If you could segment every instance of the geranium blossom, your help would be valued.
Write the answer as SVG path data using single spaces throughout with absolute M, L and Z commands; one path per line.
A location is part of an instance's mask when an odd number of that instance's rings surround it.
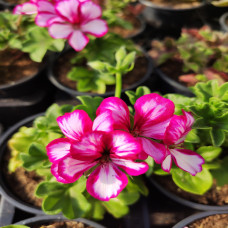
M 72 113 L 69 113 L 57 119 L 60 128 L 67 138 L 57 139 L 48 144 L 47 148 L 47 152 L 49 159 L 52 163 L 51 171 L 58 181 L 64 183 L 72 183 L 79 179 L 83 174 L 85 172 L 92 168 L 96 168 L 89 176 L 87 182 L 87 191 L 95 198 L 105 201 L 117 196 L 126 186 L 128 182 L 128 179 L 126 175 L 121 169 L 130 175 L 136 176 L 146 172 L 148 168 L 147 162 L 135 162 L 141 150 L 141 145 L 128 133 L 121 131 L 111 131 L 113 123 L 108 110 L 103 116 L 100 115 L 95 119 L 93 123 L 85 112 L 80 110 L 77 110 Z
M 202 164 L 204 164 L 204 159 L 200 155 L 193 151 L 183 148 L 182 145 L 187 135 L 191 129 L 194 119 L 191 114 L 183 110 L 183 115 L 179 116 L 174 115 L 171 120 L 167 128 L 166 129 L 163 142 L 165 144 L 160 146 L 166 150 L 166 155 L 161 165 L 162 169 L 167 172 L 169 172 L 171 168 L 172 164 L 172 159 L 177 166 L 185 171 L 190 173 L 191 175 L 195 175 L 202 170 Z
M 100 6 L 97 5 L 91 1 L 67 0 L 62 0 L 55 4 L 56 15 L 55 19 L 48 20 L 49 34 L 54 38 L 60 38 L 67 39 L 69 43 L 76 51 L 80 51 L 86 46 L 90 39 L 86 36 L 87 33 L 96 37 L 101 37 L 105 35 L 108 30 L 106 22 L 100 18 L 102 13 Z
M 13 11 L 14 14 L 18 14 L 27 15 L 36 14 L 37 12 L 37 1 L 39 0 L 31 0 L 27 2 L 16 6 Z
M 111 114 L 115 122 L 114 128 L 119 130 L 123 130 L 131 133 L 141 144 L 144 152 L 141 153 L 139 157 L 141 159 L 145 159 L 149 155 L 154 158 L 157 163 L 161 163 L 164 159 L 166 154 L 165 148 L 159 143 L 155 141 L 150 139 L 151 138 L 159 140 L 163 140 L 166 127 L 167 127 L 174 112 L 174 106 L 173 102 L 155 93 L 152 93 L 141 97 L 137 100 L 134 106 L 135 110 L 134 121 L 131 126 L 129 109 L 126 104 L 120 98 L 112 97 L 104 99 L 103 101 L 97 110 L 97 115 L 100 115 L 108 110 L 112 110 Z

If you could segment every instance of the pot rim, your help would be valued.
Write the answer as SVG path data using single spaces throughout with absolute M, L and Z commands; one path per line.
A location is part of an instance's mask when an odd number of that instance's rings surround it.
M 228 18 L 228 12 L 227 12 L 223 14 L 222 14 L 220 18 L 219 19 L 219 23 L 221 27 L 224 32 L 228 32 L 228 24 L 226 24 L 226 18 Z
M 174 12 L 181 12 L 195 10 L 199 9 L 203 7 L 207 4 L 206 1 L 203 0 L 198 6 L 191 7 L 187 8 L 172 8 L 164 6 L 165 7 L 161 6 L 160 6 L 151 2 L 148 0 L 139 0 L 140 3 L 147 6 L 148 7 L 150 7 L 156 10 L 168 11 L 176 13 Z
M 186 226 L 187 225 L 188 225 L 197 220 L 200 219 L 207 217 L 211 215 L 222 214 L 227 214 L 227 210 L 226 212 L 224 211 L 205 211 L 207 212 L 202 212 L 195 214 L 192 215 L 187 217 L 179 222 L 175 225 L 174 224 L 173 228 L 182 228 Z
M 48 78 L 55 87 L 68 94 L 75 98 L 76 96 L 80 96 L 87 95 L 92 96 L 109 97 L 114 96 L 115 92 L 116 91 L 113 91 L 107 92 L 103 94 L 93 93 L 84 92 L 80 92 L 76 90 L 69 88 L 66 86 L 60 83 L 56 78 L 53 71 L 54 65 L 59 56 L 61 56 L 62 53 L 55 58 L 50 60 L 51 63 L 50 64 L 48 70 Z M 133 84 L 129 87 L 121 90 L 121 93 L 123 93 L 128 90 L 131 90 L 139 86 L 143 83 L 148 79 L 149 79 L 151 74 L 153 70 L 153 66 L 151 57 L 144 51 L 142 51 L 144 56 L 147 60 L 148 63 L 147 70 L 143 77 L 137 82 Z M 63 52 L 64 53 L 68 51 L 72 49 L 68 49 Z
M 24 202 L 18 197 L 13 194 L 9 189 L 6 183 L 4 182 L 3 178 L 0 178 L 0 194 L 8 201 L 13 205 L 16 207 L 20 208 L 22 210 L 30 213 L 39 214 L 46 214 L 41 210 L 43 209 L 34 206 L 28 203 Z M 45 114 L 43 113 L 39 113 L 26 118 L 20 121 L 8 129 L 4 134 L 0 136 L 0 148 L 3 148 L 3 149 L 0 149 L 1 152 L 4 149 L 4 146 L 15 131 L 19 129 L 19 128 L 27 123 L 31 122 L 33 120 L 37 117 L 38 117 Z M 0 163 L 2 159 L 4 154 L 3 152 L 0 153 Z M 0 169 L 0 176 L 4 175 L 3 174 Z
M 160 191 L 166 196 L 171 199 L 181 204 L 189 207 L 195 209 L 207 211 L 221 211 L 223 212 L 228 211 L 228 205 L 218 206 L 206 205 L 190 201 L 174 194 L 175 193 L 170 192 L 164 188 L 155 180 L 151 177 L 149 177 L 149 181 Z
M 37 216 L 27 219 L 21 221 L 14 224 L 15 225 L 29 225 L 29 224 L 41 221 L 47 222 L 45 221 L 62 221 L 60 220 L 76 221 L 81 222 L 87 225 L 89 225 L 96 228 L 105 228 L 105 227 L 93 221 L 86 219 L 82 218 L 72 219 L 68 219 L 61 215 L 46 215 L 42 216 Z
M 189 94 L 187 95 L 192 97 L 195 96 L 193 92 L 187 87 L 174 80 L 171 78 L 161 70 L 157 67 L 155 67 L 155 73 L 157 73 L 162 79 L 163 80 L 167 83 L 175 88 L 176 88 L 182 92 L 186 94 Z

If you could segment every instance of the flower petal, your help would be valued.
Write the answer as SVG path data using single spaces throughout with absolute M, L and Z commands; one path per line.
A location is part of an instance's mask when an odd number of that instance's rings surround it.
M 123 158 L 127 159 L 134 160 L 138 158 L 138 154 L 140 153 L 142 149 L 140 144 L 137 139 L 136 139 L 130 134 L 126 132 L 122 131 L 113 131 L 115 132 L 111 132 L 106 138 L 106 143 L 107 148 L 110 152 L 110 157 L 113 158 Z
M 105 35 L 108 31 L 108 27 L 106 22 L 104 20 L 98 19 L 94 19 L 96 20 L 93 20 L 85 24 L 81 25 L 81 28 L 82 32 L 90 34 L 96 37 L 101 37 Z
M 71 143 L 70 142 L 67 138 L 60 138 L 52 141 L 46 146 L 47 154 L 49 158 L 50 162 L 55 163 L 59 161 L 65 157 L 70 154 Z
M 111 110 L 112 112 L 112 116 L 114 120 L 115 124 L 114 125 L 114 129 L 119 130 L 124 130 L 129 131 L 130 127 L 130 115 L 129 110 L 126 104 L 122 99 L 115 97 L 110 97 L 103 100 L 97 110 L 96 114 L 99 115 L 107 110 Z
M 89 41 L 88 37 L 84 35 L 81 31 L 77 30 L 75 30 L 70 36 L 68 40 L 68 41 L 72 48 L 73 48 L 77 51 L 81 51 L 86 46 Z
M 135 108 L 134 126 L 136 127 L 137 125 L 138 129 L 142 129 L 147 126 L 158 124 L 158 123 L 163 122 L 172 117 L 175 108 L 174 104 L 171 100 L 164 98 L 161 96 L 155 93 L 151 93 L 143 96 L 138 99 L 137 100 L 134 106 Z
M 71 183 L 73 183 L 66 180 L 60 176 L 59 177 L 58 168 L 58 163 L 53 163 L 55 164 L 52 164 L 51 168 L 51 172 L 53 175 L 54 176 L 55 176 L 57 181 L 65 184 Z
M 31 2 L 29 2 L 19 5 L 16 6 L 13 11 L 13 14 L 17 14 L 28 15 L 36 14 L 37 12 L 37 6 L 36 4 Z
M 100 6 L 96 4 L 91 1 L 86 1 L 81 4 L 80 9 L 81 14 L 80 15 L 80 19 L 84 21 L 88 21 L 101 17 L 102 13 L 101 7 Z
M 191 175 L 195 176 L 197 173 L 202 171 L 202 164 L 206 163 L 205 162 L 202 156 L 193 151 L 185 149 L 170 149 L 170 152 L 175 163 L 178 167 L 185 171 L 190 173 Z
M 101 165 L 94 170 L 90 175 L 88 178 L 86 187 L 88 192 L 95 198 L 99 200 L 106 201 L 107 201 L 111 198 L 114 198 L 118 196 L 121 191 L 125 188 L 128 183 L 128 179 L 126 175 L 121 171 L 113 164 L 112 163 L 108 163 L 108 164 Z
M 114 121 L 112 117 L 112 112 L 109 110 L 108 110 L 104 112 L 103 113 L 96 117 L 93 123 L 93 128 L 92 126 L 93 131 L 103 131 L 108 132 L 113 131 L 114 127 Z
M 159 164 L 164 160 L 166 152 L 166 149 L 164 145 L 145 138 L 139 137 L 138 139 L 141 143 L 143 149 L 145 153 L 152 157 L 155 161 L 155 162 Z
M 59 126 L 61 130 L 65 136 L 72 140 L 78 141 L 85 133 L 93 131 L 92 130 L 92 122 L 90 118 L 87 113 L 83 110 L 75 110 L 75 111 L 71 113 L 67 113 L 62 116 L 58 117 L 57 120 Z
M 55 39 L 61 38 L 68 39 L 68 37 L 72 34 L 73 30 L 72 25 L 70 24 L 54 22 L 55 23 L 50 24 L 48 30 L 50 35 Z M 51 18 L 47 19 L 49 18 L 43 18 L 44 20 L 46 19 L 50 20 Z M 45 21 L 43 22 L 41 21 L 40 23 L 45 23 Z M 46 21 L 47 24 L 49 22 L 47 21 Z M 37 21 L 39 19 L 38 17 Z
M 112 158 L 112 162 L 126 171 L 129 175 L 136 176 L 143 174 L 147 171 L 149 167 L 147 163 L 145 162 L 136 162 L 129 160 L 116 158 Z
M 171 119 L 170 123 L 166 130 L 164 138 L 164 143 L 168 145 L 178 144 L 182 143 L 185 139 L 187 135 L 191 129 L 186 127 L 187 119 L 185 116 L 180 116 L 174 115 Z
M 170 153 L 168 156 L 166 156 L 161 165 L 161 168 L 166 172 L 170 172 L 170 171 L 172 164 L 172 158 Z
M 59 162 L 58 171 L 59 176 L 71 183 L 75 182 L 77 180 L 82 176 L 85 171 L 96 165 L 96 162 L 89 163 L 88 161 L 80 161 L 70 157 L 66 157 L 66 158 L 62 160 Z
M 79 22 L 78 7 L 79 9 L 79 1 L 77 0 L 63 0 L 58 2 L 57 1 L 55 8 L 59 15 L 65 19 L 67 21 L 71 23 L 75 23 Z
M 164 137 L 166 129 L 170 122 L 171 118 L 168 119 L 164 121 L 154 125 L 155 124 L 150 125 L 149 123 L 148 126 L 145 122 L 145 125 L 144 123 L 142 128 L 141 126 L 140 135 L 141 136 L 157 139 L 160 140 L 164 139 Z
M 186 128 L 191 128 L 191 127 L 193 124 L 195 120 L 194 119 L 194 118 L 190 112 L 185 112 L 187 111 L 182 110 L 183 114 L 186 118 Z
M 89 161 L 87 162 L 93 161 L 102 156 L 103 151 L 104 153 L 105 147 L 104 142 L 103 137 L 104 139 L 104 133 L 102 132 L 92 132 L 82 137 L 81 141 L 76 143 L 72 143 L 71 153 L 72 157 L 78 160 Z

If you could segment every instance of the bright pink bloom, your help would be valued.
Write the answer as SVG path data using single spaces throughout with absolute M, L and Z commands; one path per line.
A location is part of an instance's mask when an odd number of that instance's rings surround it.
M 45 17 L 44 24 L 47 23 L 49 28 L 49 32 L 52 37 L 57 39 L 59 38 L 68 39 L 69 44 L 77 51 L 81 51 L 85 47 L 89 41 L 89 39 L 85 34 L 90 34 L 96 37 L 101 37 L 105 35 L 108 30 L 106 22 L 100 18 L 102 13 L 100 6 L 97 5 L 91 1 L 67 0 L 63 0 L 55 3 L 55 11 L 46 13 L 46 15 L 44 11 L 38 13 L 38 19 L 40 13 L 40 17 Z
M 23 4 L 18 5 L 14 8 L 13 13 L 14 14 L 30 15 L 38 13 L 37 12 L 37 0 L 30 0 L 30 1 Z
M 80 141 L 76 142 L 65 139 L 55 140 L 48 145 L 47 148 L 49 158 L 52 163 L 52 174 L 56 177 L 59 182 L 66 183 L 72 183 L 76 181 L 87 171 L 94 167 L 96 169 L 89 175 L 86 187 L 88 192 L 94 197 L 100 200 L 106 201 L 117 196 L 126 186 L 128 182 L 127 175 L 120 170 L 122 169 L 130 175 L 135 176 L 145 173 L 147 171 L 148 167 L 147 163 L 143 162 L 135 162 L 141 149 L 140 144 L 128 133 L 121 131 L 108 132 L 94 131 L 83 136 Z M 70 136 L 73 132 L 69 132 Z
M 176 165 L 180 168 L 194 176 L 195 175 L 202 170 L 202 164 L 204 164 L 204 159 L 200 155 L 193 151 L 184 148 L 180 146 L 184 141 L 188 133 L 190 132 L 194 119 L 191 114 L 183 110 L 183 115 L 179 116 L 173 116 L 165 132 L 165 136 L 163 141 L 165 145 L 160 145 L 165 148 L 166 152 L 166 156 L 161 165 L 162 169 L 167 172 L 171 172 L 170 171 L 172 164 L 172 158 Z
M 164 159 L 166 154 L 165 148 L 162 147 L 161 144 L 148 138 L 152 138 L 158 140 L 163 140 L 165 131 L 174 112 L 174 106 L 173 102 L 155 93 L 152 93 L 141 97 L 137 100 L 134 106 L 135 110 L 134 121 L 131 126 L 130 119 L 130 115 L 129 110 L 127 106 L 121 99 L 114 97 L 107 98 L 103 100 L 103 101 L 97 110 L 97 116 L 109 110 L 113 111 L 111 113 L 115 123 L 114 125 L 114 129 L 127 131 L 131 133 L 141 144 L 144 152 L 141 153 L 139 157 L 141 159 L 145 159 L 148 155 L 154 158 L 157 163 L 161 163 Z

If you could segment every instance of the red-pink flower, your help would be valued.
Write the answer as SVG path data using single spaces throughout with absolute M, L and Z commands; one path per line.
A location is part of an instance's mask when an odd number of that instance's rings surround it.
M 139 157 L 141 159 L 145 159 L 149 155 L 154 158 L 157 163 L 161 163 L 164 159 L 166 154 L 165 148 L 162 147 L 160 143 L 150 139 L 151 138 L 159 140 L 163 140 L 166 127 L 167 127 L 174 112 L 174 106 L 173 102 L 155 93 L 152 93 L 141 97 L 137 100 L 134 106 L 135 110 L 134 120 L 131 125 L 130 119 L 130 115 L 129 110 L 127 106 L 121 99 L 114 97 L 107 98 L 103 100 L 103 101 L 97 110 L 97 114 L 98 116 L 108 110 L 111 110 L 112 117 L 115 123 L 114 128 L 119 130 L 123 130 L 131 133 L 141 144 L 144 152 L 141 153 Z
M 55 12 L 48 14 L 38 13 L 38 18 L 44 16 L 46 17 L 45 21 L 48 22 L 49 31 L 50 35 L 54 38 L 60 38 L 67 39 L 69 43 L 76 51 L 80 51 L 86 46 L 90 39 L 85 35 L 89 34 L 97 37 L 101 37 L 105 35 L 108 30 L 106 22 L 100 18 L 102 13 L 100 6 L 97 5 L 91 1 L 87 0 L 88 1 L 72 0 L 63 0 L 55 3 Z M 49 15 L 51 19 L 46 20 Z M 55 13 L 54 20 L 52 17 Z
M 136 176 L 146 172 L 148 168 L 147 162 L 135 162 L 141 150 L 141 145 L 128 133 L 121 131 L 111 131 L 113 123 L 111 118 L 110 111 L 105 112 L 97 117 L 93 123 L 85 112 L 77 110 L 72 113 L 69 113 L 57 119 L 59 125 L 62 131 L 67 138 L 57 139 L 48 144 L 47 149 L 49 160 L 53 163 L 51 169 L 52 174 L 56 177 L 59 182 L 66 183 L 72 183 L 79 179 L 84 173 L 94 167 L 95 169 L 89 176 L 87 182 L 87 191 L 94 197 L 100 200 L 106 201 L 118 195 L 126 186 L 129 180 L 123 170 L 129 175 Z
M 193 151 L 183 148 L 182 145 L 187 135 L 191 129 L 194 119 L 191 114 L 183 110 L 183 115 L 179 116 L 174 115 L 171 120 L 167 128 L 166 129 L 163 142 L 164 142 L 164 145 L 160 145 L 166 150 L 166 155 L 161 165 L 162 169 L 167 172 L 171 172 L 170 171 L 172 164 L 172 159 L 176 165 L 180 168 L 194 176 L 195 175 L 202 170 L 202 164 L 204 164 L 204 159 L 200 155 Z

